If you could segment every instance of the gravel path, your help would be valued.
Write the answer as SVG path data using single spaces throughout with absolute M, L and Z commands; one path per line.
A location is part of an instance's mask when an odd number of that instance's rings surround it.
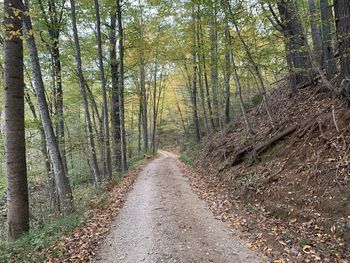
M 162 157 L 151 162 L 140 174 L 119 215 L 112 224 L 112 228 L 101 249 L 96 262 L 121 262 L 129 263 L 146 262 L 153 263 L 167 262 L 200 263 L 213 262 L 217 263 L 264 262 L 262 257 L 246 248 L 243 242 L 231 236 L 225 225 L 214 217 L 204 202 L 197 197 L 178 168 L 173 153 L 161 152 Z

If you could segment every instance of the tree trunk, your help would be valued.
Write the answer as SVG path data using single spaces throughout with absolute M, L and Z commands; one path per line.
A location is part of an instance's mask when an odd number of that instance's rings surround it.
M 66 216 L 74 211 L 73 202 L 73 197 L 68 177 L 67 177 L 60 152 L 58 143 L 54 131 L 51 119 L 45 94 L 45 89 L 43 81 L 40 63 L 34 35 L 27 32 L 32 32 L 32 25 L 29 16 L 25 15 L 23 17 L 25 26 L 29 51 L 34 79 L 34 85 L 36 93 L 36 99 L 39 107 L 39 111 L 45 135 L 47 141 L 47 145 L 52 162 L 54 171 L 56 187 L 57 187 L 62 211 Z M 25 0 L 26 8 L 29 12 L 29 0 Z
M 105 160 L 104 161 L 106 165 L 106 172 L 105 176 L 112 177 L 112 172 L 111 155 L 110 144 L 109 121 L 108 109 L 107 92 L 106 81 L 104 69 L 103 56 L 102 45 L 101 26 L 100 15 L 99 4 L 98 0 L 94 0 L 96 19 L 97 41 L 98 47 L 98 56 L 102 86 L 103 102 L 103 123 L 104 131 L 103 129 L 104 141 L 104 156 Z
M 292 79 L 295 83 L 291 83 L 292 91 L 294 94 L 299 87 L 306 83 L 308 80 L 307 74 L 308 70 L 307 56 L 306 51 L 304 35 L 302 31 L 302 25 L 294 2 L 290 0 L 283 0 L 278 3 L 278 7 L 280 14 L 281 19 L 281 23 L 283 26 L 283 33 L 285 38 L 286 44 L 287 56 L 291 63 L 292 67 L 290 70 L 293 75 Z
M 336 24 L 336 28 L 338 47 L 340 58 L 340 74 L 339 79 L 342 83 L 344 79 L 346 83 L 346 87 L 344 86 L 343 92 L 348 98 L 350 101 L 350 87 L 349 83 L 350 75 L 350 55 L 349 51 L 350 47 L 350 18 L 349 20 L 350 14 L 350 0 L 334 0 L 334 5 Z
M 148 124 L 147 105 L 146 87 L 145 80 L 145 58 L 143 40 L 144 42 L 144 35 L 143 26 L 144 28 L 143 19 L 143 11 L 141 6 L 140 9 L 140 80 L 141 88 L 140 86 L 141 92 L 141 96 L 142 118 L 143 140 L 144 147 L 144 151 L 147 152 L 148 150 Z
M 153 95 L 153 120 L 152 143 L 152 153 L 155 157 L 156 151 L 156 137 L 157 115 L 156 111 L 157 103 L 157 80 L 158 62 L 158 47 L 156 47 L 156 52 L 155 59 L 156 59 L 155 63 L 154 76 Z
M 317 15 L 318 13 L 315 5 L 315 1 L 313 0 L 308 0 L 309 5 L 310 17 L 310 21 L 311 33 L 313 45 L 313 52 L 315 59 L 319 66 L 323 67 L 322 50 L 322 44 L 321 31 L 317 22 Z
M 324 66 L 326 73 L 326 77 L 329 81 L 330 80 L 335 76 L 336 72 L 336 65 L 334 57 L 333 45 L 332 40 L 333 39 L 332 34 L 333 13 L 328 0 L 320 0 L 321 21 L 322 25 L 321 27 L 322 29 L 322 35 L 323 57 L 323 64 L 320 66 Z
M 4 94 L 5 114 L 5 150 L 6 166 L 7 188 L 7 213 L 8 237 L 11 241 L 16 239 L 29 230 L 29 209 L 26 160 L 25 135 L 24 102 L 24 86 L 23 63 L 23 43 L 20 35 L 14 35 L 13 32 L 22 32 L 22 26 L 21 13 L 15 14 L 14 9 L 23 11 L 23 3 L 19 0 L 4 0 L 4 25 L 5 29 L 4 46 L 4 84 L 5 90 Z
M 51 58 L 52 68 L 54 104 L 54 113 L 57 120 L 56 129 L 57 140 L 59 145 L 61 155 L 66 174 L 68 174 L 68 170 L 66 154 L 65 143 L 64 116 L 63 103 L 62 75 L 61 60 L 59 45 L 60 38 L 60 32 L 62 28 L 62 14 L 64 9 L 63 6 L 64 6 L 62 2 L 58 4 L 56 0 L 48 0 L 48 13 L 44 7 L 42 0 L 38 0 L 39 6 L 44 16 L 44 21 L 47 28 L 50 41 L 48 44 L 48 48 L 50 52 Z M 57 10 L 57 5 L 61 5 L 61 10 Z
M 200 95 L 200 105 L 203 115 L 203 123 L 207 136 L 209 133 L 208 120 L 206 108 L 205 103 L 206 100 L 204 90 L 203 72 L 203 68 L 202 63 L 203 65 L 202 57 L 200 53 L 202 48 L 201 43 L 200 29 L 201 27 L 200 22 L 201 24 L 200 13 L 200 6 L 198 3 L 197 8 L 197 22 L 196 33 L 197 39 L 196 37 L 197 42 L 196 43 L 198 50 L 198 83 Z
M 230 17 L 233 24 L 236 30 L 237 35 L 243 46 L 245 52 L 247 56 L 248 60 L 256 75 L 258 81 L 259 89 L 259 93 L 261 94 L 264 106 L 272 129 L 275 129 L 275 122 L 271 112 L 270 111 L 266 95 L 266 90 L 262 75 L 261 74 L 260 70 L 253 57 L 248 46 L 245 41 L 241 34 L 234 14 L 230 4 L 228 0 L 224 0 L 224 6 L 225 12 L 227 12 Z
M 111 104 L 111 113 L 112 129 L 114 160 L 115 165 L 118 170 L 122 169 L 121 168 L 121 160 L 120 127 L 120 118 L 119 114 L 120 110 L 119 108 L 118 87 L 119 80 L 118 79 L 118 66 L 116 52 L 116 13 L 115 9 L 111 12 L 110 23 L 110 38 L 109 36 L 110 46 L 109 54 L 110 58 L 110 66 L 112 87 Z
M 39 131 L 41 140 L 41 145 L 40 149 L 43 155 L 44 160 L 45 164 L 46 174 L 48 189 L 48 194 L 50 201 L 50 211 L 57 214 L 60 212 L 59 199 L 57 192 L 56 186 L 53 175 L 51 167 L 51 164 L 50 157 L 47 150 L 47 146 L 45 134 L 41 120 L 38 117 L 37 113 L 36 113 L 34 105 L 28 92 L 28 91 L 25 90 L 25 99 L 32 113 L 34 119 L 41 122 L 39 127 Z M 35 89 L 33 85 L 32 86 L 32 81 L 30 80 L 33 91 L 35 94 Z M 29 78 L 29 73 L 28 76 Z
M 193 117 L 195 133 L 195 139 L 197 143 L 199 143 L 201 138 L 200 137 L 200 132 L 198 116 L 197 103 L 197 62 L 196 45 L 194 44 L 192 52 L 193 73 L 192 87 L 191 96 L 193 111 Z M 194 9 L 192 12 L 192 20 L 193 26 L 192 31 L 193 29 L 194 38 L 195 40 L 196 34 L 196 27 Z
M 230 83 L 231 71 L 231 67 L 232 61 L 231 63 L 232 54 L 231 56 L 232 50 L 231 51 L 232 43 L 230 35 L 229 28 L 229 27 L 228 22 L 225 28 L 225 74 L 224 78 L 225 92 L 225 121 L 227 125 L 230 121 Z
M 85 115 L 85 120 L 88 139 L 89 146 L 90 160 L 90 164 L 92 168 L 93 172 L 93 179 L 96 186 L 100 184 L 100 174 L 96 154 L 95 140 L 94 139 L 92 126 L 89 108 L 88 103 L 88 98 L 86 90 L 86 85 L 85 80 L 83 75 L 82 66 L 80 46 L 77 26 L 75 0 L 70 0 L 71 12 L 71 16 L 73 32 L 75 47 L 75 53 L 77 66 L 77 70 L 79 81 L 80 90 L 82 98 L 83 104 L 83 108 Z
M 120 123 L 121 145 L 121 166 L 123 171 L 127 170 L 127 165 L 126 142 L 126 138 L 125 119 L 124 114 L 125 116 L 124 107 L 124 37 L 123 33 L 122 14 L 121 5 L 120 0 L 116 0 L 117 16 L 118 25 L 119 41 L 119 61 L 120 59 L 119 66 L 119 91 L 118 98 L 119 96 L 120 118 Z
M 244 103 L 242 95 L 242 89 L 238 74 L 237 69 L 237 67 L 235 63 L 233 55 L 232 56 L 232 60 L 233 76 L 236 88 L 238 92 L 240 104 L 240 106 L 245 124 L 247 132 L 250 137 L 253 137 L 253 131 L 245 109 Z
M 218 61 L 217 48 L 218 50 L 217 43 L 217 11 L 216 2 L 211 0 L 210 5 L 210 58 L 211 80 L 212 91 L 213 99 L 214 123 L 217 128 L 219 125 L 220 117 L 219 108 L 218 75 Z

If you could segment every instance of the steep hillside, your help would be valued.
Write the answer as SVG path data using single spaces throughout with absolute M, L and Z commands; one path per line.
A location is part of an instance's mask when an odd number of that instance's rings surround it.
M 300 262 L 306 258 L 311 261 L 342 261 L 349 257 L 350 225 L 350 114 L 349 107 L 339 100 L 331 99 L 329 95 L 309 89 L 301 90 L 297 96 L 291 97 L 287 88 L 281 88 L 271 94 L 269 104 L 279 127 L 277 131 L 271 129 L 264 109 L 259 105 L 249 110 L 248 115 L 256 135 L 253 142 L 247 136 L 243 120 L 239 119 L 232 125 L 206 139 L 202 144 L 203 149 L 194 158 L 194 165 L 197 175 L 192 178 L 193 185 L 201 191 L 203 196 L 221 196 L 217 202 L 228 202 L 220 206 L 225 213 L 236 206 L 245 208 L 254 219 L 243 224 L 249 229 L 254 229 L 257 234 L 265 229 L 273 246 L 280 251 L 275 254 L 293 261 L 298 257 Z M 269 241 L 265 241 L 257 247 L 267 250 Z M 279 230 L 273 230 L 276 225 Z

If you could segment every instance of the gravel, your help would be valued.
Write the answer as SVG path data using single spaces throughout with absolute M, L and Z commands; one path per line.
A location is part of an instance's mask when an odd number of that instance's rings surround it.
M 192 190 L 177 166 L 174 155 L 166 152 L 161 152 L 162 157 L 153 161 L 141 172 L 120 213 L 113 223 L 110 231 L 97 257 L 96 262 L 114 262 L 133 263 L 142 262 L 157 263 L 164 262 L 193 263 L 198 262 L 202 263 L 213 262 L 221 263 L 258 262 L 264 262 L 264 257 L 248 249 L 242 240 L 237 239 L 230 234 L 230 230 L 220 221 L 215 218 L 206 205 L 204 201 L 200 200 Z

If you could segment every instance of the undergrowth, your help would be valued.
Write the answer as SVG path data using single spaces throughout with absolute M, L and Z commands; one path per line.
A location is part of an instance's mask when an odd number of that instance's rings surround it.
M 185 141 L 181 147 L 180 152 L 179 160 L 184 163 L 188 165 L 192 165 L 192 164 L 196 159 L 196 158 L 202 147 L 202 145 L 195 142 L 196 141 L 190 140 L 189 139 Z
M 62 237 L 70 234 L 78 227 L 83 225 L 86 219 L 84 215 L 88 210 L 94 209 L 102 206 L 106 201 L 109 194 L 109 190 L 119 183 L 123 180 L 123 174 L 119 172 L 114 174 L 112 179 L 103 183 L 99 189 L 96 189 L 92 184 L 86 183 L 76 186 L 73 190 L 74 200 L 76 209 L 74 213 L 65 217 L 61 216 L 57 216 L 52 218 L 49 223 L 43 224 L 31 229 L 30 232 L 13 242 L 8 242 L 4 236 L 0 236 L 0 262 L 12 263 L 13 262 L 45 262 L 45 248 L 55 243 L 59 245 L 54 247 L 59 247 Z M 145 160 L 138 158 L 130 161 L 130 168 L 138 166 L 144 163 Z

